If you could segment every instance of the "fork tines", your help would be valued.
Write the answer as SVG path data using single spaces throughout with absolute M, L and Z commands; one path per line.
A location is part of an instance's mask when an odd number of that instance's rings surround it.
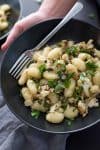
M 15 63 L 11 69 L 10 68 L 9 72 L 14 78 L 18 79 L 22 70 L 23 70 L 23 68 L 31 62 L 31 60 L 28 56 L 23 53 Z

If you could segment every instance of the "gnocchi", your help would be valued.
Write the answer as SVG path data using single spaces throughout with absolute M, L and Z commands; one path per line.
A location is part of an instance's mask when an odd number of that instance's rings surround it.
M 72 63 L 77 69 L 77 70 L 81 71 L 85 71 L 86 68 L 85 63 L 84 61 L 79 58 L 74 58 L 72 59 Z
M 68 105 L 66 109 L 65 110 L 64 115 L 66 118 L 73 119 L 78 116 L 78 109 L 76 107 Z
M 49 122 L 54 123 L 58 123 L 62 122 L 64 118 L 64 114 L 59 112 L 55 112 L 57 111 L 49 113 L 46 115 L 46 120 Z
M 29 78 L 34 77 L 32 78 L 39 79 L 41 78 L 41 73 L 40 73 L 38 68 L 36 67 L 31 67 L 27 69 L 27 74 Z
M 88 110 L 92 108 L 93 107 L 97 107 L 99 106 L 99 102 L 96 97 L 100 92 L 100 54 L 99 50 L 96 49 L 93 44 L 93 40 L 89 40 L 88 42 L 84 42 L 76 43 L 72 41 L 63 40 L 54 45 L 48 46 L 47 46 L 40 50 L 36 52 L 33 52 L 33 56 L 32 63 L 23 70 L 18 81 L 18 83 L 21 87 L 21 92 L 22 96 L 24 99 L 24 105 L 31 108 L 32 112 L 36 111 L 41 112 L 45 112 L 45 118 L 48 122 L 53 123 L 59 123 L 63 122 L 65 118 L 73 120 L 79 116 L 84 117 L 88 114 Z
M 44 78 L 48 80 L 51 80 L 58 79 L 58 76 L 55 72 L 51 71 L 53 72 L 49 71 L 45 71 L 43 75 Z
M 65 88 L 64 92 L 64 96 L 67 97 L 72 97 L 75 87 L 75 81 L 76 80 L 72 79 L 71 79 L 70 83 L 71 81 L 69 88 Z
M 26 105 L 24 106 L 31 106 L 32 104 L 33 96 L 27 87 L 23 87 L 25 88 L 22 88 L 21 93 L 23 97 L 25 100 L 24 104 Z
M 36 96 L 37 92 L 37 88 L 35 82 L 33 80 L 29 79 L 28 78 L 27 85 L 27 86 L 29 90 L 33 96 Z
M 9 14 L 7 13 L 9 12 L 10 14 L 11 10 L 11 6 L 8 4 L 3 4 L 1 5 L 0 6 L 0 31 L 3 31 L 8 28 L 9 24 L 8 19 Z
M 48 59 L 54 60 L 58 59 L 61 55 L 62 53 L 62 49 L 60 48 L 55 48 L 51 50 L 48 55 Z

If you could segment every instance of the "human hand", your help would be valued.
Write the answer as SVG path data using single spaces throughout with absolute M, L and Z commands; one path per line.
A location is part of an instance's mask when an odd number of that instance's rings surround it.
M 5 42 L 1 47 L 1 50 L 5 50 L 9 48 L 9 47 L 17 37 L 33 25 L 40 22 L 44 20 L 44 19 L 43 15 L 38 12 L 34 13 L 33 13 L 19 21 L 15 24 L 8 36 Z
M 59 2 L 58 4 L 58 0 L 44 0 L 41 6 L 37 12 L 31 14 L 15 24 L 8 37 L 4 44 L 1 47 L 1 49 L 4 50 L 8 49 L 8 48 L 15 39 L 22 33 L 33 25 L 40 22 L 45 20 L 48 19 L 62 17 L 67 13 L 77 0 L 71 0 L 67 1 L 63 0 L 59 1 Z

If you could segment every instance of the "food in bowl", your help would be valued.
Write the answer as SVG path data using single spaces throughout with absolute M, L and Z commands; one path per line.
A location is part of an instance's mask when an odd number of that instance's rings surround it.
M 4 4 L 0 5 L 0 32 L 1 32 L 8 28 L 9 24 L 8 18 L 11 12 L 11 6 L 8 4 Z
M 100 51 L 95 48 L 92 40 L 91 39 L 87 42 L 76 43 L 73 41 L 63 40 L 59 42 L 54 45 L 47 46 L 37 51 L 33 52 L 33 59 L 31 63 L 23 70 L 18 81 L 21 89 L 21 94 L 24 100 L 24 105 L 31 108 L 32 112 L 31 114 L 36 118 L 39 116 L 40 112 L 44 112 L 46 115 L 45 117 L 48 122 L 53 123 L 61 123 L 65 118 L 73 120 L 79 116 L 85 117 L 88 113 L 89 109 L 95 107 L 99 107 L 99 100 L 97 99 L 97 95 L 100 94 Z

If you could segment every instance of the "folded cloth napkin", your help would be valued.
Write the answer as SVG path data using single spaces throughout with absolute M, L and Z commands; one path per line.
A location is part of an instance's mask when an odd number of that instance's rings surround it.
M 11 112 L 3 100 L 3 98 L 4 97 L 0 96 L 0 150 L 65 150 L 66 144 L 66 140 L 68 136 L 67 134 L 55 134 L 47 133 L 40 131 L 37 130 L 27 126 L 18 120 Z

